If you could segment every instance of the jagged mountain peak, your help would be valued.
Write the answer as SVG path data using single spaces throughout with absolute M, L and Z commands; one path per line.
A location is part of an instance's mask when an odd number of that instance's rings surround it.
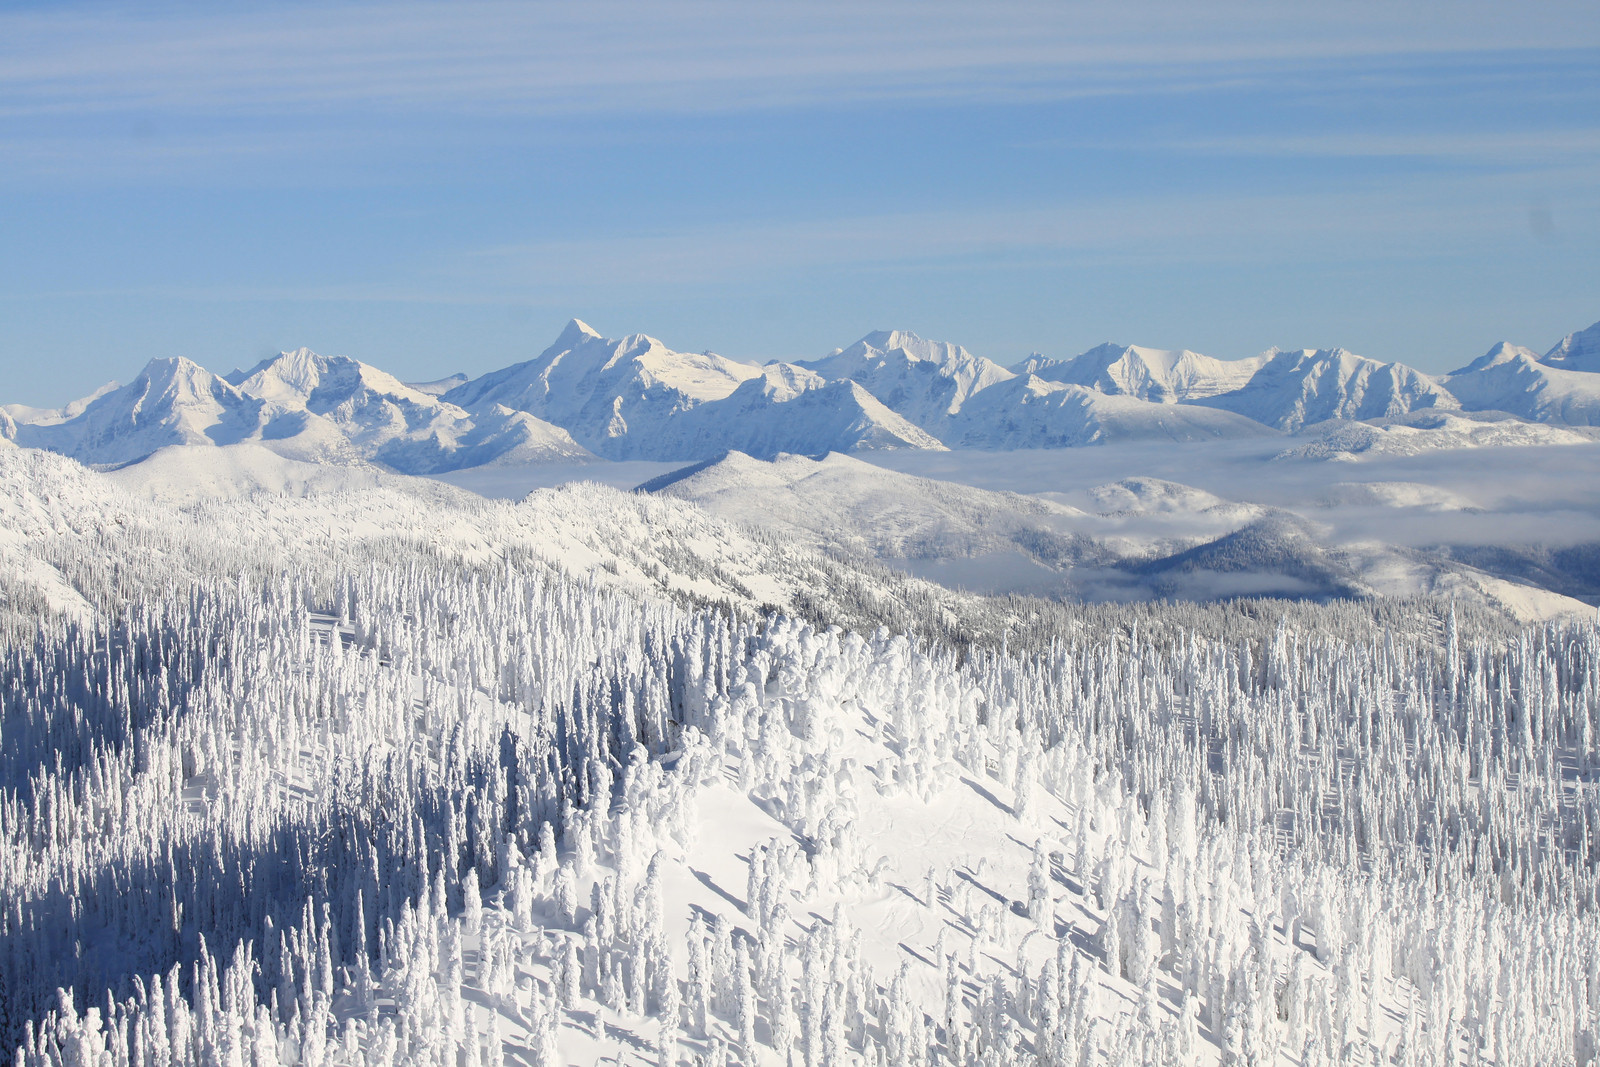
M 1538 353 L 1523 346 L 1501 341 L 1494 345 L 1484 354 L 1462 368 L 1449 372 L 1446 379 L 1485 370 L 1504 364 L 1520 360 L 1536 362 L 1540 359 Z
M 234 371 L 225 379 L 245 393 L 269 402 L 291 407 L 306 406 L 314 410 L 322 410 L 353 401 L 362 402 L 376 396 L 387 397 L 404 403 L 429 407 L 439 403 L 434 396 L 405 384 L 389 373 L 348 356 L 322 356 L 308 348 L 302 347 L 264 360 L 247 371 Z
M 1240 388 L 1258 368 L 1261 359 L 1224 361 L 1185 349 L 1170 350 L 1105 342 L 1067 360 L 1029 360 L 1022 365 L 1025 371 L 1049 381 L 1087 387 L 1112 395 L 1124 395 L 1166 404 L 1198 400 Z
M 806 391 L 824 386 L 828 382 L 822 375 L 798 365 L 783 363 L 774 363 L 762 368 L 762 389 L 768 395 L 779 401 L 787 401 Z
M 555 342 L 533 359 L 483 375 L 443 393 L 443 399 L 472 411 L 495 403 L 545 419 L 568 430 L 579 444 L 611 459 L 650 457 L 659 445 L 667 421 L 705 403 L 725 399 L 747 381 L 764 376 L 762 367 L 710 353 L 679 353 L 649 335 L 637 333 L 616 340 L 604 337 L 574 318 Z
M 208 391 L 223 380 L 186 356 L 157 357 L 150 360 L 129 385 L 159 392 L 174 391 L 175 395 L 197 394 Z
M 586 339 L 601 339 L 602 335 L 587 323 L 579 318 L 574 317 L 568 321 L 558 341 L 566 341 L 573 344 L 581 343 Z
M 581 320 L 573 318 L 555 341 L 529 364 L 564 357 L 579 357 L 584 361 L 610 366 L 620 361 L 635 360 L 650 354 L 677 355 L 656 337 L 643 333 L 630 333 L 619 339 L 606 337 Z
M 929 361 L 942 364 L 969 362 L 983 359 L 974 355 L 962 346 L 954 343 L 927 339 L 911 331 L 894 329 L 870 332 L 851 345 L 835 350 L 822 360 L 813 361 L 811 365 L 827 362 L 841 356 L 870 357 L 897 353 L 909 361 Z
M 1600 321 L 1585 329 L 1568 335 L 1541 358 L 1541 362 L 1560 369 L 1589 372 L 1600 372 Z
M 946 424 L 974 394 L 1016 376 L 1013 372 L 954 343 L 927 340 L 907 331 L 890 330 L 872 332 L 845 349 L 838 349 L 823 359 L 799 364 L 829 379 L 847 379 L 860 384 L 884 405 L 936 437 L 948 428 Z

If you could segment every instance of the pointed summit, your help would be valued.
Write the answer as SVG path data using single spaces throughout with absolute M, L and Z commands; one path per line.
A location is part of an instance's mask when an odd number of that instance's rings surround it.
M 1539 357 L 1537 353 L 1530 349 L 1503 341 L 1494 345 L 1484 354 L 1465 366 L 1449 373 L 1447 377 L 1451 378 L 1484 370 L 1517 360 L 1538 361 Z
M 562 347 L 572 347 L 582 343 L 587 340 L 601 339 L 602 335 L 582 320 L 574 317 L 567 324 L 558 338 L 556 344 Z
M 871 332 L 847 348 L 836 350 L 824 359 L 798 364 L 831 380 L 843 378 L 857 382 L 889 408 L 936 437 L 971 395 L 1014 376 L 1010 371 L 955 344 L 924 339 L 908 331 L 888 330 Z
M 762 368 L 710 353 L 677 353 L 646 334 L 631 334 L 618 340 L 602 337 L 579 319 L 572 319 L 556 342 L 534 359 L 477 377 L 444 393 L 443 400 L 475 412 L 496 404 L 547 420 L 569 431 L 578 443 L 609 459 L 656 457 L 656 439 L 665 421 L 703 403 L 727 398 L 742 382 L 762 376 Z

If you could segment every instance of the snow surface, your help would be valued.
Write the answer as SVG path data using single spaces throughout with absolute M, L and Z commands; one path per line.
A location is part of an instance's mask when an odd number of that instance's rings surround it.
M 1557 369 L 1592 373 L 1600 372 L 1600 322 L 1583 330 L 1570 334 L 1545 354 L 1541 362 Z
M 717 462 L 683 470 L 643 484 L 642 490 L 693 502 L 717 517 L 759 526 L 817 548 L 841 548 L 883 558 L 924 559 L 978 556 L 1023 540 L 1063 541 L 1062 534 L 1081 512 L 1033 497 L 986 491 L 953 484 L 899 475 L 837 452 L 817 460 L 785 454 L 768 463 L 733 452 Z
M 1594 825 L 1600 629 L 1584 623 L 1516 630 L 1470 606 L 1331 604 L 1258 620 L 1259 603 L 1211 616 L 1190 604 L 1057 611 L 1060 628 L 962 644 L 810 622 L 817 589 L 896 600 L 917 588 L 710 517 L 687 502 L 581 484 L 496 503 L 423 480 L 348 470 L 332 481 L 294 483 L 299 467 L 250 446 L 175 449 L 112 476 L 36 449 L 0 449 L 6 606 L 29 560 L 78 596 L 76 628 L 48 609 L 0 635 L 7 746 L 0 750 L 2 1027 L 21 1067 L 100 1063 L 357 1065 L 929 1063 L 1578 1063 L 1597 1046 L 1596 868 L 1585 828 Z M 728 460 L 675 482 L 875 478 L 859 459 Z M 1167 480 L 1092 484 L 1089 494 L 1131 519 L 1229 503 Z M 171 495 L 198 455 L 243 478 L 241 491 Z M 962 624 L 1019 606 L 946 599 Z M 1230 546 L 1282 524 L 1281 549 L 1307 530 L 1269 514 Z M 937 511 L 958 517 L 980 494 L 955 488 Z M 1014 500 L 1015 511 L 1078 518 L 1051 501 Z M 760 613 L 767 597 L 789 597 L 789 617 Z

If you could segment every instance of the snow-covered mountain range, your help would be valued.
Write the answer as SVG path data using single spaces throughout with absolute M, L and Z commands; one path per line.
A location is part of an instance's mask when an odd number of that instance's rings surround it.
M 412 386 L 358 360 L 298 350 L 220 377 L 183 358 L 154 360 L 127 386 L 112 386 L 56 411 L 10 405 L 0 417 L 0 436 L 106 467 L 133 463 L 168 445 L 256 443 L 289 458 L 338 463 L 373 462 L 404 473 L 433 473 L 487 465 L 582 459 L 700 461 L 736 450 L 754 456 L 888 450 L 1057 448 L 1140 440 L 1187 442 L 1292 433 L 1328 422 L 1393 419 L 1418 412 L 1503 412 L 1529 423 L 1600 426 L 1600 324 L 1567 336 L 1544 355 L 1505 342 L 1453 373 L 1437 376 L 1337 349 L 1273 350 L 1244 360 L 1220 360 L 1193 352 L 1103 345 L 1065 361 L 1032 356 L 1010 369 L 961 347 L 899 331 L 876 332 L 817 361 L 760 365 L 710 353 L 680 353 L 641 333 L 612 341 L 575 319 L 539 357 L 474 378 L 456 375 Z
M 137 462 L 170 445 L 228 445 L 254 441 L 287 458 L 340 465 L 370 460 L 406 472 L 427 473 L 488 464 L 580 459 L 589 455 L 566 431 L 525 412 L 487 402 L 471 412 L 402 383 L 385 372 L 346 357 L 322 357 L 304 348 L 264 361 L 249 370 L 218 376 L 185 358 L 154 359 L 128 385 L 111 387 L 58 411 L 15 410 L 0 430 L 20 445 L 56 451 L 92 465 L 117 466 Z

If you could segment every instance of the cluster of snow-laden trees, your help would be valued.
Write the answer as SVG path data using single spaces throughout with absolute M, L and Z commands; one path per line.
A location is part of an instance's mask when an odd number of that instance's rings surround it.
M 0 1033 L 21 1065 L 560 1064 L 619 1054 L 657 1063 L 1220 1063 L 1587 1064 L 1596 1059 L 1600 977 L 1596 855 L 1600 634 L 1592 625 L 1531 628 L 1508 640 L 1445 614 L 1436 635 L 1355 634 L 1308 609 L 1257 640 L 1095 624 L 1039 650 L 953 648 L 633 597 L 524 561 L 469 566 L 420 549 L 403 565 L 352 571 L 310 562 L 276 576 L 204 581 L 77 622 L 50 615 L 0 657 Z

